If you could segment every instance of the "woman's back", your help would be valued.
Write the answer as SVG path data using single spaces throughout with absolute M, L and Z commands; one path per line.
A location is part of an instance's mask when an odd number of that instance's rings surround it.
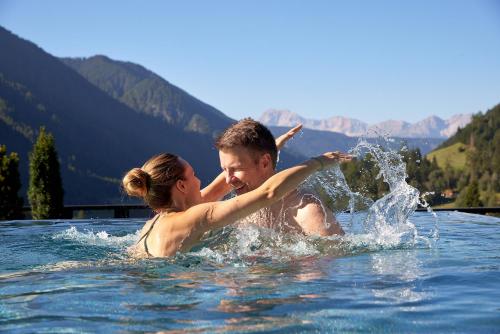
M 135 250 L 138 256 L 157 257 L 163 257 L 175 255 L 179 251 L 185 251 L 190 249 L 197 239 L 193 234 L 191 226 L 187 225 L 183 216 L 185 216 L 185 212 L 172 212 L 168 213 L 160 213 L 152 219 L 147 222 L 141 231 L 139 240 L 136 245 Z

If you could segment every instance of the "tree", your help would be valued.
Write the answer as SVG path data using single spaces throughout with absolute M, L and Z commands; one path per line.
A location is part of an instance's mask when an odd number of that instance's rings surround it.
M 62 182 L 60 174 L 60 167 L 54 141 L 52 134 L 45 132 L 45 128 L 41 126 L 33 151 L 30 155 L 30 180 L 28 193 L 28 197 L 31 205 L 33 219 L 61 218 L 63 211 L 63 191 Z
M 486 193 L 484 195 L 484 201 L 483 201 L 487 207 L 494 207 L 498 205 L 497 200 L 496 192 L 493 190 L 493 186 L 490 184 L 487 189 Z
M 477 181 L 473 181 L 471 184 L 464 188 L 457 199 L 457 206 L 470 207 L 476 207 L 483 206 L 483 204 L 480 199 L 479 186 Z
M 21 187 L 20 175 L 18 167 L 19 165 L 19 159 L 17 153 L 12 152 L 7 156 L 7 150 L 5 145 L 0 145 L 0 220 L 18 219 L 23 217 L 22 209 L 23 199 L 17 195 Z

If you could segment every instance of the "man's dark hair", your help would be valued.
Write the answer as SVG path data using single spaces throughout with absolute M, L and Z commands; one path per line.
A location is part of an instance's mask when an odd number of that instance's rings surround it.
M 217 139 L 215 145 L 217 149 L 222 151 L 239 146 L 245 147 L 254 151 L 261 153 L 266 153 L 270 154 L 274 168 L 276 167 L 277 159 L 277 149 L 274 137 L 268 128 L 262 124 L 250 118 L 245 118 L 232 125 L 223 132 Z

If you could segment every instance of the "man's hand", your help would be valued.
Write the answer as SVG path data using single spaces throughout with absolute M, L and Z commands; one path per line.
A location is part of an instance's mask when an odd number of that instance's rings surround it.
M 338 151 L 334 151 L 336 152 L 327 152 L 317 157 L 311 158 L 317 161 L 321 164 L 321 169 L 325 168 L 326 166 L 330 166 L 335 164 L 338 163 L 348 162 L 352 160 L 353 156 L 350 154 Z
M 286 133 L 275 139 L 277 148 L 279 151 L 284 146 L 286 142 L 290 139 L 298 132 L 302 129 L 302 124 L 299 124 L 290 130 Z

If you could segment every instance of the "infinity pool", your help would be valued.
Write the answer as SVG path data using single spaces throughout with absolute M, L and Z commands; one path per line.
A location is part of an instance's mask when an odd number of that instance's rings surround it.
M 429 213 L 414 213 L 409 219 L 421 233 L 439 226 L 439 240 L 382 244 L 348 234 L 342 239 L 287 238 L 255 228 L 225 230 L 212 236 L 193 252 L 168 259 L 132 259 L 126 249 L 135 242 L 144 220 L 19 221 L 0 222 L 0 331 L 20 333 L 116 332 L 125 333 L 162 331 L 166 333 L 233 332 L 415 332 L 500 333 L 500 219 L 454 212 L 437 214 L 436 219 Z M 351 217 L 341 214 L 340 221 L 347 229 Z

